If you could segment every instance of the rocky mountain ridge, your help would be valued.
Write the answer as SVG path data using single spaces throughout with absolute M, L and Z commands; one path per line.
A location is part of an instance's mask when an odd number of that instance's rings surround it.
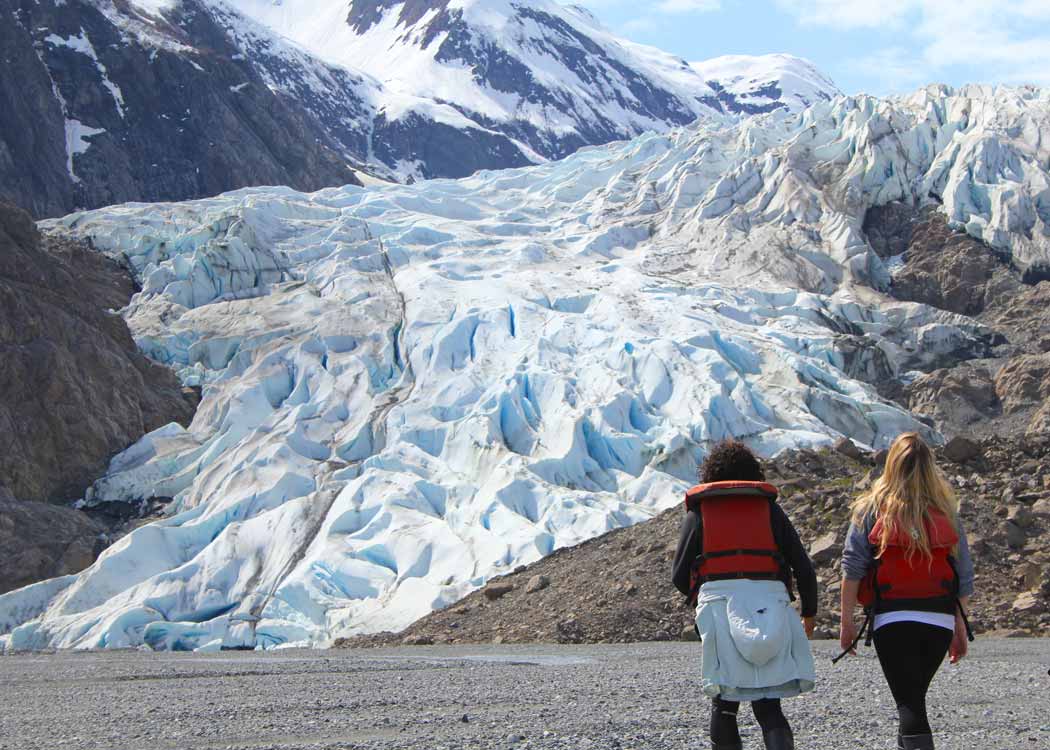
M 386 3 L 327 2 L 324 6 L 217 0 L 0 0 L 0 40 L 5 51 L 4 75 L 0 77 L 0 196 L 42 218 L 125 201 L 161 201 L 203 197 L 250 185 L 284 185 L 307 191 L 378 177 L 391 180 L 466 176 L 479 170 L 513 167 L 564 156 L 580 147 L 633 136 L 647 129 L 665 130 L 704 115 L 715 117 L 733 109 L 732 99 L 710 98 L 714 91 L 691 68 L 668 55 L 621 40 L 597 28 L 591 17 L 539 0 L 472 2 L 471 8 L 508 13 L 518 30 L 495 33 L 471 14 L 438 1 L 411 4 L 395 19 Z M 393 52 L 373 50 L 387 31 L 399 39 L 443 37 L 435 57 L 408 44 L 422 55 L 408 79 L 415 87 L 370 75 L 369 60 L 389 60 Z M 359 56 L 336 55 L 311 41 L 317 18 L 329 18 L 346 36 L 361 31 Z M 553 55 L 565 64 L 567 76 L 581 75 L 585 92 L 547 81 L 533 67 Z M 450 67 L 471 71 L 463 96 L 434 88 Z M 790 83 L 784 83 L 783 106 L 797 106 Z M 376 18 L 404 22 L 393 30 L 368 22 Z M 483 107 L 471 97 L 483 89 L 495 98 Z M 542 60 L 510 55 L 510 48 L 540 53 Z M 283 22 L 288 18 L 307 19 L 307 28 Z M 506 111 L 494 102 L 520 102 Z M 321 37 L 335 39 L 328 25 Z

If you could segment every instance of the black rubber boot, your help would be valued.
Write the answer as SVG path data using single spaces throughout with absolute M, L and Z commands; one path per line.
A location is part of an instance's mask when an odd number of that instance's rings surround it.
M 790 728 L 779 728 L 764 733 L 765 750 L 794 750 L 795 746 L 794 742 L 793 733 Z
M 723 701 L 720 697 L 716 697 L 712 704 L 710 734 L 713 750 L 743 750 L 743 744 L 738 731 L 737 718 L 738 703 Z
M 904 750 L 934 750 L 935 746 L 932 734 L 923 734 L 919 735 L 906 735 L 901 737 L 900 747 Z

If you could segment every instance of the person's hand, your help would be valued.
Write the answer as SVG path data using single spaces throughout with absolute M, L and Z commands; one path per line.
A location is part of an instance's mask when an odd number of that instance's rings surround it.
M 857 635 L 857 628 L 852 616 L 844 616 L 840 622 L 840 646 L 843 652 L 847 652 L 852 655 L 856 655 L 856 651 L 854 645 Z
M 955 625 L 953 638 L 949 650 L 950 664 L 956 664 L 967 655 L 969 643 L 965 625 L 961 617 L 956 615 Z
M 812 640 L 815 629 L 815 617 L 810 616 L 802 618 L 804 629 L 807 639 Z

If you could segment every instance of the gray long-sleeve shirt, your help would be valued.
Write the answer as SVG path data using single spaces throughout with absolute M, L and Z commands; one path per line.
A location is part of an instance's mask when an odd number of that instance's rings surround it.
M 870 543 L 869 536 L 875 523 L 875 515 L 869 515 L 861 527 L 851 523 L 842 555 L 842 568 L 846 580 L 862 580 L 874 564 L 875 560 L 876 547 Z M 971 596 L 974 590 L 974 567 L 965 530 L 960 519 L 957 528 L 959 537 L 956 564 L 960 580 L 960 596 Z

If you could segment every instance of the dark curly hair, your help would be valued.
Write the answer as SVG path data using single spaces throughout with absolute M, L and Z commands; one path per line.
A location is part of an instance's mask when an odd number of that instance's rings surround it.
M 765 481 L 765 475 L 757 458 L 747 446 L 736 440 L 729 439 L 717 443 L 707 455 L 698 471 L 698 480 L 704 484 L 725 481 Z

